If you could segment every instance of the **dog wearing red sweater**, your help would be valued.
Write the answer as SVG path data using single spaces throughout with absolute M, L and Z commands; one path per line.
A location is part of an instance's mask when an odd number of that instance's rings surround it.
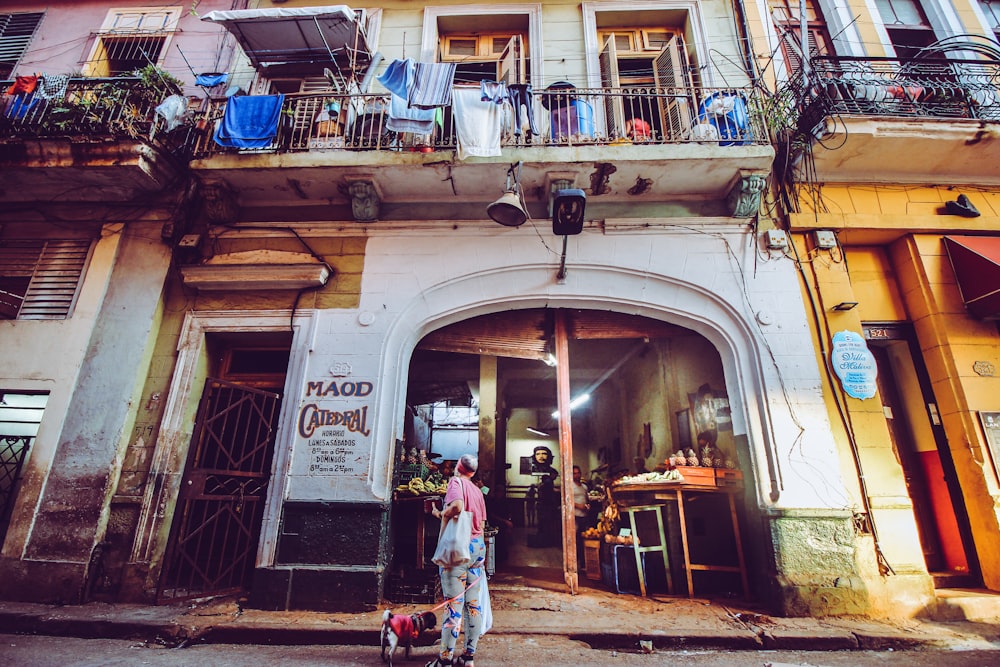
M 405 656 L 409 660 L 410 650 L 413 644 L 424 630 L 432 630 L 436 625 L 437 620 L 434 613 L 428 611 L 409 615 L 399 614 L 393 614 L 388 608 L 383 615 L 381 630 L 381 654 L 382 660 L 392 666 L 392 659 L 397 646 L 405 647 Z

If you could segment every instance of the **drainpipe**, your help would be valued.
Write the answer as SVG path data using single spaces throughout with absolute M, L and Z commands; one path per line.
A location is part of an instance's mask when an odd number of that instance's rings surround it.
M 749 45 L 750 41 L 750 34 L 745 7 L 744 0 L 735 0 L 734 7 L 736 14 L 737 29 L 740 34 L 740 47 L 744 60 L 744 64 L 750 77 L 753 81 L 757 81 L 757 68 Z

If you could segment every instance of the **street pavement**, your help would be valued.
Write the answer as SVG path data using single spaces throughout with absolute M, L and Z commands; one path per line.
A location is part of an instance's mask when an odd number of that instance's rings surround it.
M 736 601 L 664 596 L 643 597 L 587 588 L 572 596 L 562 586 L 516 576 L 496 577 L 490 583 L 494 623 L 491 635 L 562 637 L 585 642 L 594 648 L 626 650 L 702 649 L 713 650 L 782 650 L 801 651 L 941 649 L 954 650 L 1000 650 L 1000 617 L 965 620 L 834 618 L 781 618 Z M 263 611 L 247 608 L 236 598 L 216 598 L 164 606 L 94 603 L 61 606 L 0 601 L 0 631 L 10 634 L 36 634 L 67 637 L 144 640 L 170 646 L 186 646 L 194 643 L 303 645 L 310 644 L 377 646 L 383 607 L 362 613 L 292 612 Z M 393 606 L 394 614 L 430 610 L 434 604 Z M 439 637 L 436 631 L 423 636 L 417 645 L 429 646 Z

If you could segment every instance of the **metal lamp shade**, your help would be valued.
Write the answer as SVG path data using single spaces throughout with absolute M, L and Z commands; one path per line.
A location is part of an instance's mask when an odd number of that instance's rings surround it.
M 507 190 L 499 199 L 491 204 L 487 208 L 487 213 L 493 220 L 502 225 L 510 227 L 516 227 L 521 225 L 527 220 L 527 214 L 521 205 L 520 198 L 517 192 L 512 190 Z

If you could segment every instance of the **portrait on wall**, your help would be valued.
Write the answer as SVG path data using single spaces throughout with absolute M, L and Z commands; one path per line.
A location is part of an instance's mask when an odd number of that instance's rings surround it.
M 732 430 L 732 424 L 730 407 L 727 395 L 723 392 L 714 391 L 708 383 L 699 387 L 697 392 L 689 394 L 690 408 L 694 423 L 696 433 L 707 431 L 717 434 L 721 431 L 727 431 Z
M 553 479 L 559 475 L 553 465 L 553 453 L 549 447 L 540 445 L 535 447 L 530 462 L 530 474 L 535 475 L 551 475 Z

